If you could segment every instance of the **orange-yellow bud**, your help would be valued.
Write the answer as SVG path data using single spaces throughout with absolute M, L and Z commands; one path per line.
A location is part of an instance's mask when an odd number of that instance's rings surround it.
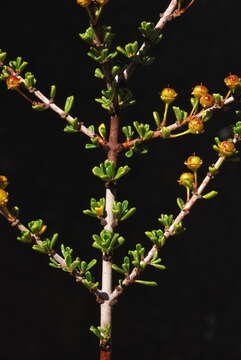
M 236 87 L 241 85 L 241 79 L 236 75 L 230 75 L 224 79 L 224 81 L 227 87 L 229 87 L 231 89 L 237 88 Z
M 5 206 L 7 204 L 8 200 L 8 194 L 5 190 L 1 189 L 0 190 L 0 206 Z
M 7 88 L 12 90 L 18 88 L 20 86 L 21 80 L 16 76 L 12 75 L 12 76 L 7 77 L 6 82 Z
M 165 103 L 168 104 L 172 103 L 175 99 L 177 95 L 178 95 L 174 89 L 170 88 L 165 88 L 161 91 L 160 96 L 161 100 Z
M 96 0 L 96 2 L 102 5 L 104 5 L 110 0 Z
M 8 184 L 8 180 L 7 177 L 2 175 L 1 177 L 0 175 L 0 187 L 1 189 L 5 189 L 6 188 Z
M 218 146 L 218 150 L 220 154 L 228 157 L 234 155 L 236 153 L 236 149 L 234 143 L 232 141 L 226 140 L 227 141 L 222 141 Z
M 186 173 L 182 173 L 178 181 L 179 184 L 183 186 L 188 186 L 191 185 L 189 184 L 194 185 L 195 179 L 194 174 L 190 172 L 184 172 Z
M 77 4 L 78 4 L 83 7 L 85 7 L 89 6 L 92 0 L 76 0 Z
M 103 216 L 104 210 L 104 206 L 99 206 L 101 207 L 95 207 L 95 209 L 94 209 L 98 217 L 99 217 Z
M 208 93 L 208 88 L 205 86 L 201 84 L 200 85 L 196 85 L 193 89 L 192 94 L 194 97 L 199 98 L 203 96 Z
M 201 95 L 200 102 L 201 106 L 206 107 L 210 107 L 214 105 L 215 101 L 214 97 L 210 94 L 208 93 L 206 94 L 202 96 Z
M 201 158 L 199 156 L 193 155 L 189 157 L 188 158 L 184 163 L 190 170 L 195 171 L 198 169 L 199 169 L 203 162 Z
M 192 117 L 189 121 L 188 125 L 189 131 L 193 134 L 199 134 L 203 132 L 204 130 L 204 125 L 203 120 L 196 117 Z

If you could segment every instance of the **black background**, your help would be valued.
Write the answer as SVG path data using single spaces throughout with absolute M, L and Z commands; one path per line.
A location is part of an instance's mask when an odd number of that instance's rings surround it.
M 240 164 L 228 162 L 207 190 L 219 190 L 219 197 L 208 201 L 200 201 L 185 220 L 187 231 L 178 237 L 169 240 L 160 253 L 167 268 L 165 272 L 145 271 L 143 278 L 158 281 L 159 287 L 153 288 L 132 285 L 120 299 L 114 310 L 113 341 L 115 360 L 135 357 L 141 360 L 153 358 L 171 360 L 241 359 L 241 352 L 240 219 L 239 210 L 240 194 Z M 105 158 L 104 152 L 84 149 L 86 139 L 83 135 L 63 133 L 64 122 L 54 112 L 35 113 L 29 104 L 2 84 L 0 89 L 1 109 L 0 132 L 0 172 L 9 178 L 10 204 L 20 206 L 22 222 L 26 223 L 33 219 L 42 218 L 48 224 L 48 234 L 59 231 L 61 241 L 75 249 L 75 254 L 83 259 L 90 259 L 99 255 L 91 246 L 91 234 L 100 232 L 101 228 L 96 221 L 81 214 L 81 210 L 88 207 L 90 197 L 98 198 L 105 195 L 103 184 L 91 174 L 91 169 Z M 16 232 L 1 218 L 1 294 L 0 298 L 1 358 L 7 360 L 20 356 L 28 360 L 34 358 L 38 360 L 46 356 L 61 359 L 81 357 L 97 358 L 97 341 L 88 331 L 90 325 L 98 325 L 98 308 L 93 297 L 66 274 L 48 267 L 48 259 L 34 251 L 27 245 L 16 242 Z M 230 73 L 241 74 L 240 63 L 239 1 L 198 0 L 189 12 L 166 27 L 163 40 L 155 51 L 157 59 L 153 66 L 141 69 L 129 81 L 138 103 L 125 111 L 122 117 L 123 125 L 133 121 L 152 122 L 152 111 L 164 108 L 159 99 L 159 91 L 170 84 L 180 94 L 175 105 L 188 108 L 191 88 L 202 81 L 213 92 L 226 93 L 223 78 Z M 108 121 L 107 115 L 93 99 L 98 96 L 103 84 L 93 77 L 95 63 L 86 56 L 87 46 L 79 40 L 78 33 L 83 32 L 87 24 L 86 12 L 72 1 L 43 1 L 35 3 L 26 1 L 1 4 L 1 48 L 8 51 L 9 60 L 21 56 L 30 63 L 28 69 L 38 78 L 38 88 L 47 94 L 50 84 L 57 84 L 56 102 L 62 107 L 66 97 L 73 94 L 76 98 L 73 113 L 88 125 Z M 208 132 L 197 136 L 188 136 L 172 141 L 156 141 L 151 144 L 149 154 L 129 160 L 122 158 L 121 163 L 130 165 L 132 169 L 130 174 L 120 182 L 118 200 L 128 199 L 138 209 L 136 215 L 118 230 L 129 240 L 116 254 L 115 262 L 119 264 L 126 252 L 138 242 L 150 246 L 142 231 L 159 228 L 157 218 L 162 213 L 177 213 L 176 197 L 184 195 L 176 180 L 185 169 L 184 160 L 194 152 L 203 158 L 205 164 L 200 172 L 204 177 L 207 166 L 218 158 L 211 148 L 214 136 L 224 137 L 235 118 L 231 110 L 216 114 L 207 126 Z M 157 22 L 158 15 L 168 4 L 168 0 L 148 2 L 111 0 L 105 12 L 106 24 L 112 24 L 116 37 L 116 45 L 140 39 L 137 27 L 142 20 Z

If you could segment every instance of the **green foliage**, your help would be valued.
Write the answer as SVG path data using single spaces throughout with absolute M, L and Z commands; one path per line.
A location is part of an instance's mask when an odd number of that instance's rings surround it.
M 186 120 L 187 116 L 188 113 L 186 111 L 182 110 L 178 107 L 177 106 L 173 106 L 172 108 L 174 112 L 176 119 L 178 123 L 181 123 Z
M 42 233 L 44 225 L 43 224 L 43 220 L 39 219 L 37 220 L 31 221 L 28 223 L 28 227 L 31 231 L 34 234 L 38 236 L 39 235 Z
M 22 57 L 17 57 L 17 59 L 15 60 L 9 61 L 9 65 L 16 73 L 20 74 L 25 68 L 28 64 L 28 62 L 22 60 Z
M 131 262 L 133 265 L 141 270 L 144 270 L 147 264 L 148 263 L 143 262 L 145 255 L 145 249 L 140 243 L 136 244 L 136 249 L 134 250 L 130 250 L 128 251 L 128 255 L 133 259 Z
M 102 340 L 108 341 L 111 337 L 111 327 L 109 323 L 107 326 L 103 328 L 99 326 L 97 327 L 92 326 L 90 327 L 90 331 L 98 338 Z
M 155 131 L 150 130 L 150 126 L 149 124 L 145 124 L 134 121 L 133 124 L 140 138 L 145 141 L 151 138 L 154 132 Z
M 17 237 L 17 240 L 25 243 L 31 243 L 33 241 L 31 233 L 29 230 L 22 230 L 21 233 L 21 235 Z
M 139 46 L 137 41 L 134 41 L 136 42 L 126 44 L 124 47 L 124 48 L 120 46 L 117 46 L 117 51 L 121 53 L 128 58 L 133 58 L 137 54 L 138 48 Z
M 69 113 L 73 105 L 74 100 L 74 96 L 69 96 L 68 98 L 67 96 L 64 107 L 64 111 L 67 115 Z
M 99 166 L 95 166 L 92 170 L 93 174 L 103 180 L 107 182 L 117 181 L 118 180 L 129 172 L 130 170 L 129 166 L 125 165 L 118 168 L 117 168 L 115 163 L 113 161 L 105 160 L 103 164 L 102 162 Z
M 105 216 L 105 198 L 101 198 L 98 200 L 94 199 L 96 198 L 91 198 L 90 201 L 90 209 L 83 210 L 83 212 L 85 215 L 89 215 L 93 217 L 100 218 Z
M 164 227 L 166 231 L 169 227 L 170 227 L 173 222 L 174 218 L 174 215 L 161 214 L 160 218 L 158 218 L 158 221 L 161 222 L 161 223 Z
M 140 25 L 139 29 L 143 37 L 152 43 L 153 45 L 156 44 L 162 39 L 163 35 L 158 32 L 155 28 L 155 26 L 152 22 L 142 21 Z
M 240 121 L 236 122 L 237 123 L 233 126 L 232 130 L 233 128 L 233 133 L 236 135 L 241 136 L 241 121 Z
M 155 246 L 159 248 L 163 247 L 166 241 L 166 239 L 162 230 L 160 229 L 156 230 L 148 231 L 145 231 L 145 235 L 153 242 Z
M 31 90 L 31 91 L 36 88 L 35 87 L 37 81 L 34 75 L 30 72 L 26 72 L 24 76 L 24 83 L 25 87 Z
M 135 213 L 136 209 L 135 207 L 128 209 L 129 202 L 126 200 L 122 201 L 124 202 L 117 202 L 115 201 L 112 208 L 112 211 L 116 219 L 117 219 L 120 221 L 126 220 L 127 219 Z
M 97 62 L 101 64 L 107 63 L 108 62 L 114 59 L 118 54 L 116 51 L 112 52 L 110 52 L 108 48 L 100 48 L 90 47 L 90 49 L 87 55 Z
M 118 233 L 114 233 L 106 229 L 105 229 L 101 231 L 100 235 L 94 234 L 93 233 L 92 237 L 94 241 L 92 245 L 93 247 L 98 249 L 102 251 L 102 253 L 109 254 L 114 250 L 123 244 L 125 241 L 124 237 L 120 236 Z
M 131 266 L 130 258 L 127 256 L 125 256 L 123 262 L 122 266 L 121 268 L 115 264 L 112 264 L 112 266 L 113 270 L 114 270 L 122 274 L 127 275 L 129 274 L 130 270 L 130 264 Z

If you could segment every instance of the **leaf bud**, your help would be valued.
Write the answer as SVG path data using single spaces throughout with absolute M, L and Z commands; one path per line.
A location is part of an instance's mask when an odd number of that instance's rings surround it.
M 173 102 L 177 96 L 178 95 L 174 89 L 170 88 L 165 88 L 161 91 L 160 96 L 161 100 L 166 104 L 169 104 Z
M 206 94 L 202 96 L 201 95 L 200 102 L 201 106 L 204 107 L 204 108 L 213 106 L 215 102 L 215 98 L 210 94 L 208 93 Z
M 20 85 L 21 81 L 17 76 L 13 75 L 12 75 L 8 77 L 7 76 L 6 82 L 7 88 L 12 90 L 18 88 Z
M 237 75 L 231 74 L 233 75 L 230 75 L 224 79 L 224 81 L 227 87 L 231 89 L 233 89 L 241 85 L 241 80 Z
M 198 118 L 194 116 L 189 120 L 188 126 L 189 130 L 192 134 L 199 134 L 203 132 L 204 130 L 204 125 L 203 120 Z
M 201 166 L 203 162 L 201 158 L 199 156 L 193 155 L 191 157 L 190 155 L 184 163 L 190 170 L 195 171 Z
M 205 86 L 201 84 L 200 85 L 196 85 L 193 89 L 193 90 L 191 94 L 196 98 L 200 98 L 208 93 L 208 88 Z

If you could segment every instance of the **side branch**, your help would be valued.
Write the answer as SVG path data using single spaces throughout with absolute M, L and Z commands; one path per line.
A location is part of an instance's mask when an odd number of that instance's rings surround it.
M 7 206 L 1 206 L 0 209 L 0 214 L 8 221 L 11 226 L 15 227 L 20 231 L 29 231 L 29 230 L 26 226 L 22 224 L 20 220 L 12 215 L 6 207 Z M 67 265 L 63 257 L 60 255 L 54 250 L 49 250 L 49 254 L 48 252 L 49 257 L 53 258 L 58 264 L 60 269 L 63 268 L 61 269 L 67 268 Z M 95 295 L 98 302 L 104 302 L 106 299 L 106 294 L 102 293 L 103 292 L 99 289 L 94 289 L 90 291 Z M 69 274 L 73 276 L 78 283 L 82 283 L 85 278 L 79 271 L 75 269 L 70 273 Z M 31 237 L 31 238 L 36 245 L 42 246 L 43 242 L 40 237 L 31 232 L 30 231 Z
M 148 42 L 146 41 L 145 40 L 137 52 L 136 56 L 130 64 L 125 68 L 124 69 L 121 74 L 116 76 L 116 82 L 118 83 L 122 81 L 123 80 L 128 81 L 135 69 L 137 65 L 136 59 L 135 58 L 139 56 L 141 53 L 146 52 L 147 49 L 152 45 Z M 161 14 L 160 18 L 155 27 L 156 30 L 159 34 L 169 20 L 170 22 L 170 20 L 175 17 L 173 16 L 177 8 L 178 0 L 171 0 L 170 4 L 169 5 L 163 14 Z
M 235 96 L 231 96 L 225 100 L 222 104 L 215 104 L 212 106 L 208 108 L 202 110 L 197 114 L 193 115 L 198 119 L 200 119 L 207 113 L 216 111 L 221 110 L 226 106 L 231 104 L 236 101 Z M 163 127 L 162 127 L 158 130 L 154 131 L 152 136 L 147 140 L 145 140 L 139 137 L 122 143 L 119 145 L 123 148 L 121 149 L 126 149 L 130 148 L 134 146 L 136 142 L 141 143 L 157 138 L 165 138 L 165 136 L 163 136 L 162 131 Z M 187 117 L 185 121 L 181 122 L 177 122 L 177 121 L 165 127 L 165 128 L 170 133 L 180 128 L 188 123 L 190 117 Z
M 202 182 L 197 189 L 193 194 L 190 199 L 186 202 L 184 206 L 168 229 L 165 230 L 164 235 L 166 239 L 173 235 L 175 231 L 175 225 L 180 223 L 189 213 L 191 209 L 197 201 L 197 200 L 201 198 L 204 190 L 212 178 L 214 177 L 215 173 L 208 172 Z M 140 273 L 140 269 L 135 267 L 129 275 L 123 281 L 121 286 L 116 287 L 111 294 L 110 300 L 113 305 L 116 301 L 116 300 L 123 292 L 126 287 L 133 283 Z M 156 251 L 160 250 L 155 244 L 141 262 L 146 264 L 150 263 Z M 213 166 L 213 168 L 219 169 L 227 157 L 220 155 L 216 162 Z M 238 139 L 234 138 L 233 142 L 236 143 Z

